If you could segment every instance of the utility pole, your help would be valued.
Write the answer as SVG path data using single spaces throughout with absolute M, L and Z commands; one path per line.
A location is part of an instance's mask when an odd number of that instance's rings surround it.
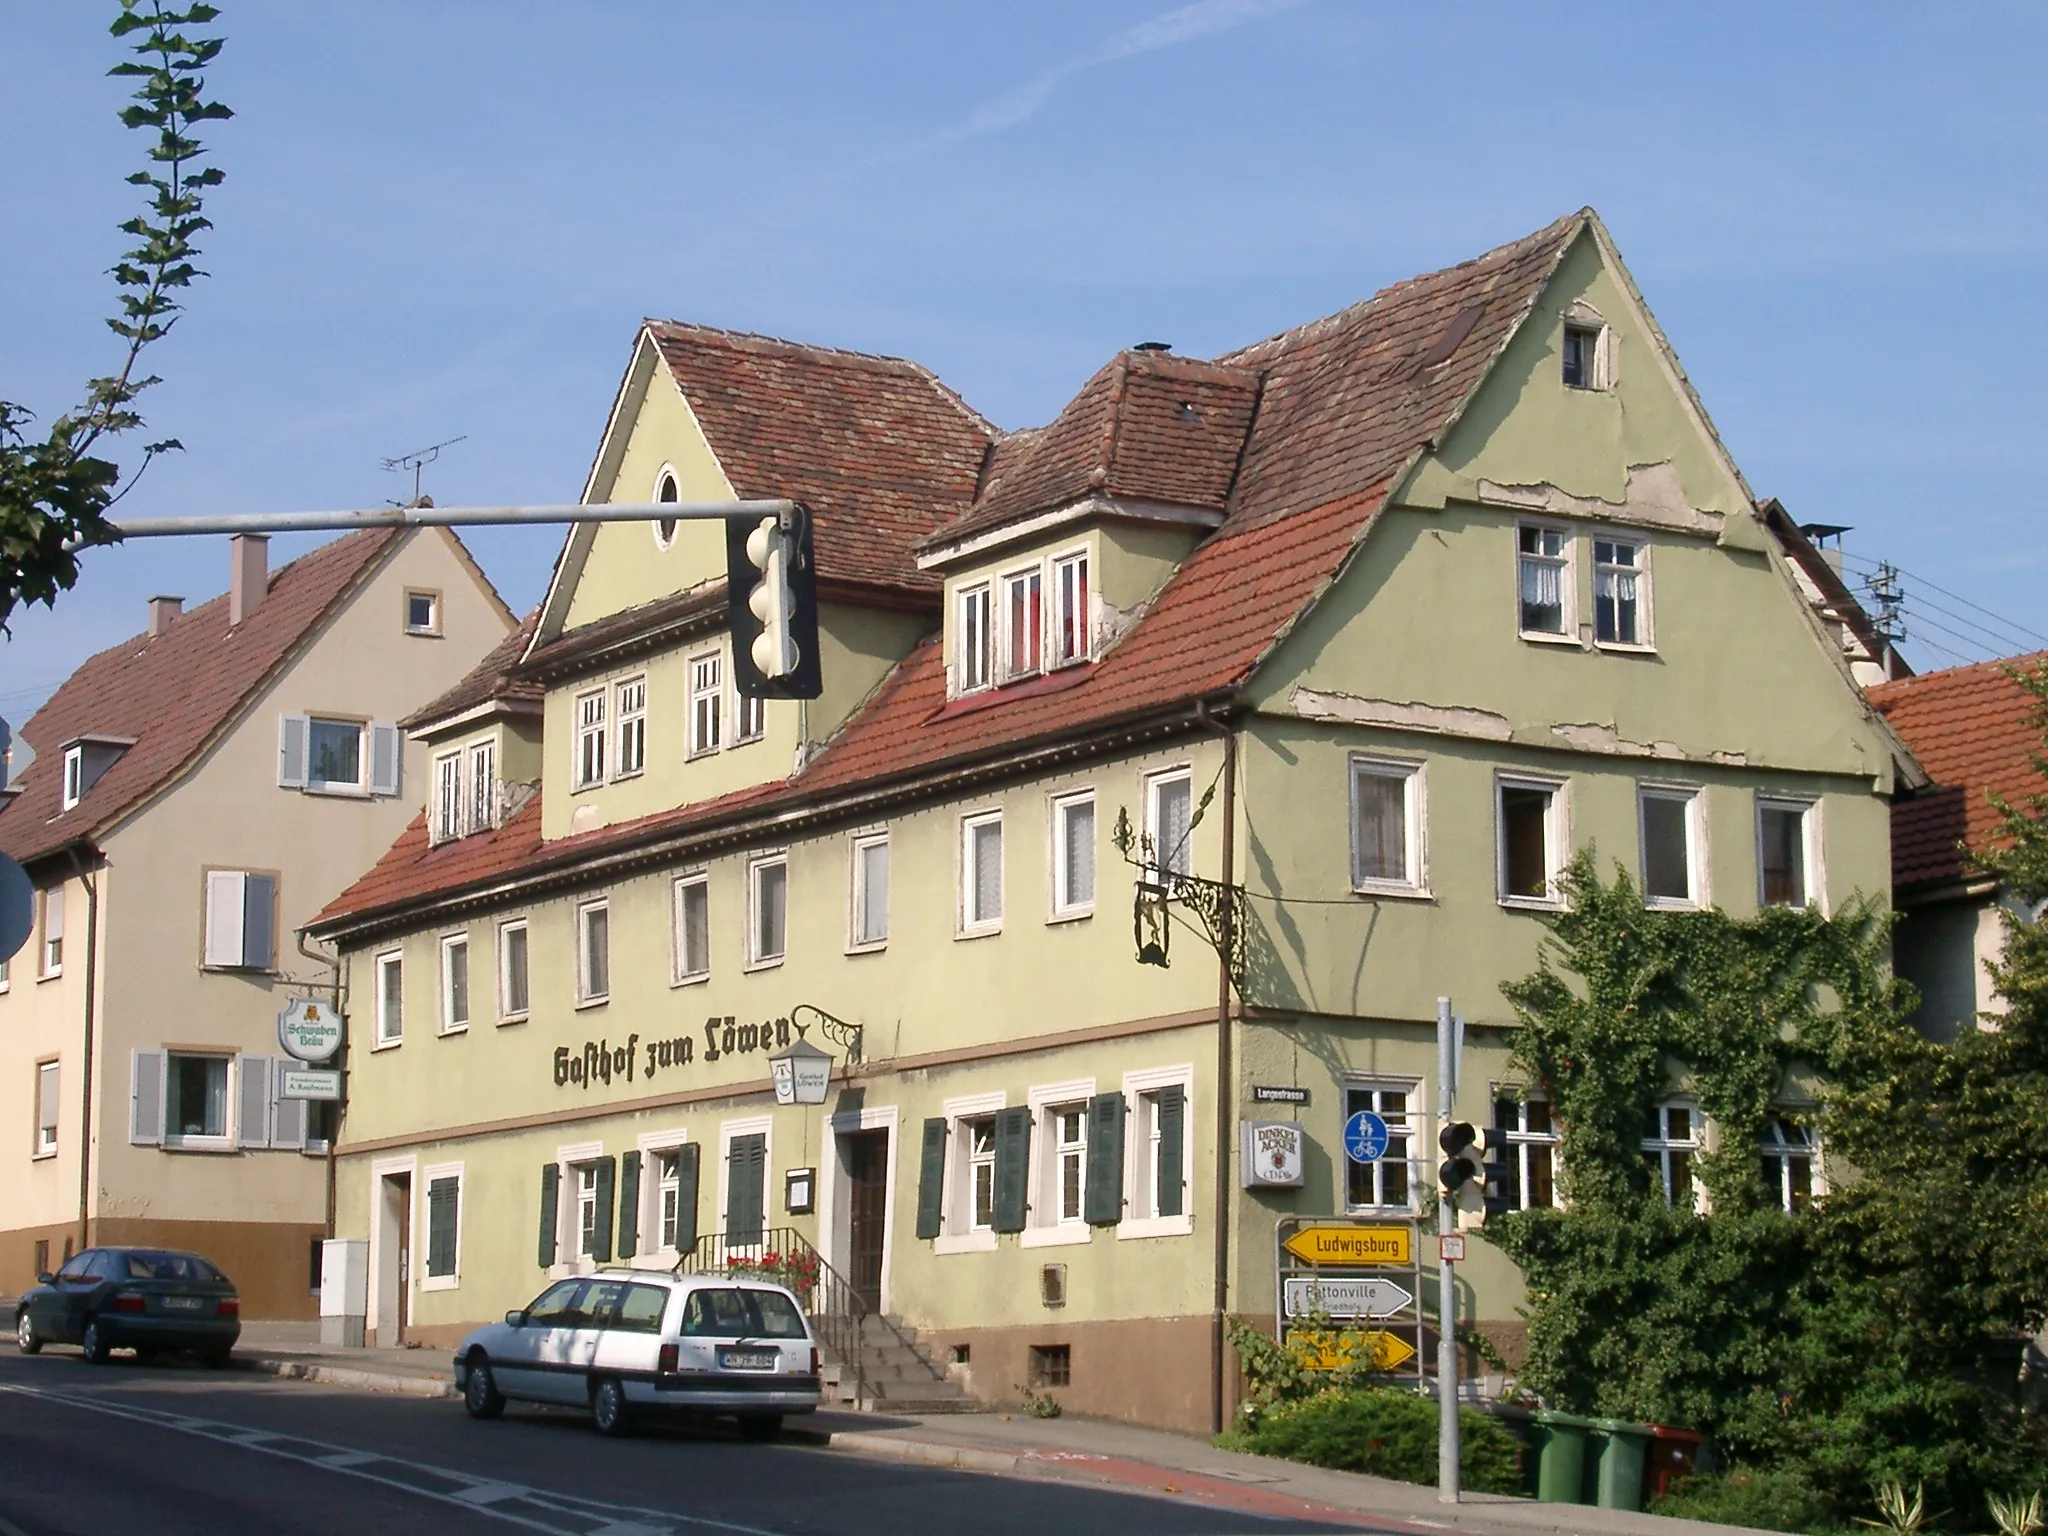
M 1455 1505 L 1461 1498 L 1461 1452 L 1458 1410 L 1458 1370 L 1455 1332 L 1456 1306 L 1455 1271 L 1448 1239 L 1457 1234 L 1457 1192 L 1439 1180 L 1439 1221 L 1440 1277 L 1438 1367 L 1439 1393 L 1439 1501 Z M 1439 997 L 1437 1022 L 1439 1111 L 1440 1135 L 1449 1129 L 1455 1107 L 1460 1042 L 1449 997 Z

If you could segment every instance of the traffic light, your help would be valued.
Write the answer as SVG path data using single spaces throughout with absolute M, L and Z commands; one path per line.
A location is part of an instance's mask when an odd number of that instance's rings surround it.
M 1510 1168 L 1500 1155 L 1508 1147 L 1505 1132 L 1493 1128 L 1481 1133 L 1469 1122 L 1457 1121 L 1446 1126 L 1439 1136 L 1439 1146 L 1447 1156 L 1439 1169 L 1440 1185 L 1445 1194 L 1455 1199 L 1466 1184 L 1481 1181 L 1484 1213 L 1489 1218 L 1514 1208 L 1507 1191 Z
M 727 518 L 726 523 L 728 566 L 728 618 L 732 639 L 734 687 L 747 697 L 817 698 L 821 691 L 818 646 L 816 583 L 812 552 L 811 519 L 807 509 L 799 505 L 785 518 Z

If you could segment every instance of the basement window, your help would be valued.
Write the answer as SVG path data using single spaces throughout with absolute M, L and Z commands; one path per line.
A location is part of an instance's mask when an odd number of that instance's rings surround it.
M 1070 1386 L 1071 1380 L 1071 1350 L 1069 1344 L 1032 1346 L 1030 1354 L 1030 1384 L 1035 1388 Z

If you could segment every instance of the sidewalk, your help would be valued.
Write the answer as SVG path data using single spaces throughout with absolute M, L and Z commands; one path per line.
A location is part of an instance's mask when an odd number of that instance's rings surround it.
M 1737 1527 L 1491 1495 L 1469 1493 L 1460 1505 L 1444 1506 L 1429 1487 L 1220 1450 L 1201 1439 L 1109 1421 L 1069 1418 L 1043 1420 L 1002 1412 L 930 1416 L 826 1411 L 791 1423 L 785 1437 L 842 1452 L 921 1466 L 1125 1488 L 1222 1509 L 1345 1527 L 1476 1536 L 1756 1536 Z M 317 1323 L 253 1322 L 245 1327 L 235 1360 L 249 1370 L 336 1386 L 430 1397 L 455 1397 L 449 1353 L 439 1349 L 339 1349 L 320 1345 Z

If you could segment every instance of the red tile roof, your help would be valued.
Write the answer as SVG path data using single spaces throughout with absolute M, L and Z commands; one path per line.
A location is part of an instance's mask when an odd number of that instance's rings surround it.
M 1908 746 L 1933 782 L 1929 790 L 1895 802 L 1892 813 L 1894 889 L 1954 883 L 1977 870 L 1960 845 L 1979 850 L 1992 845 L 2001 818 L 1987 799 L 1994 791 L 2016 805 L 2048 788 L 2035 760 L 2043 751 L 2043 722 L 2035 718 L 2034 699 L 2009 677 L 2004 668 L 2048 666 L 2048 651 L 1997 662 L 1949 669 L 1882 684 L 1867 691 L 1869 699 Z
M 423 825 L 321 916 L 327 924 L 590 856 L 594 851 L 677 835 L 772 808 L 796 807 L 1142 720 L 1192 712 L 1197 700 L 1220 701 L 1244 682 L 1341 571 L 1406 464 L 1451 424 L 1588 219 L 1578 214 L 1468 263 L 1391 287 L 1361 305 L 1233 354 L 1219 367 L 1148 358 L 1174 413 L 1192 385 L 1206 382 L 1229 396 L 1244 376 L 1262 380 L 1257 410 L 1222 525 L 1189 555 L 1133 627 L 1070 685 L 1028 684 L 1000 691 L 988 707 L 948 708 L 939 640 L 921 643 L 802 773 L 790 780 L 540 847 L 504 837 L 461 865 L 426 854 Z M 1106 382 L 1129 381 L 1141 372 L 1122 359 L 1098 375 L 1062 416 L 1071 442 L 1086 445 L 1116 417 Z M 1095 463 L 1084 449 L 1057 455 L 1039 493 L 1058 496 L 1075 464 Z M 814 431 L 800 422 L 791 452 Z M 737 488 L 748 494 L 775 488 L 763 482 Z
M 932 591 L 936 583 L 916 569 L 910 554 L 918 540 L 971 507 L 985 454 L 999 433 L 928 370 L 913 362 L 674 322 L 650 321 L 647 327 L 735 491 L 743 498 L 789 497 L 806 503 L 816 516 L 816 554 L 820 577 Z
M 515 676 L 514 669 L 530 643 L 541 612 L 538 605 L 449 690 L 398 723 L 409 731 L 455 717 L 485 704 L 502 703 L 513 707 L 536 711 L 544 702 L 544 686 Z
M 229 624 L 229 599 L 225 594 L 178 618 L 158 637 L 141 634 L 85 661 L 20 731 L 38 754 L 19 782 L 21 792 L 0 804 L 0 851 L 24 863 L 73 843 L 88 842 L 176 776 L 234 719 L 243 704 L 369 574 L 405 531 L 384 529 L 352 533 L 321 547 L 270 574 L 266 598 L 239 628 Z M 70 811 L 61 810 L 62 745 L 90 732 L 135 739 Z

